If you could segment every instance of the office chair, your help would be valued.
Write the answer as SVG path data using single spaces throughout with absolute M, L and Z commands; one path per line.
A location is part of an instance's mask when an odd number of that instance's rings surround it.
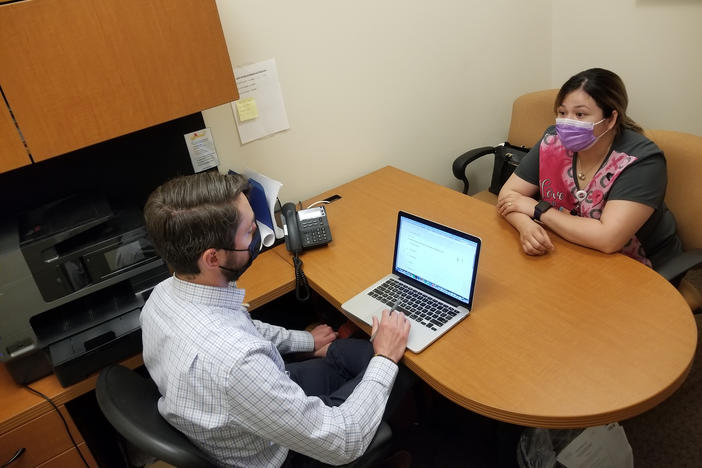
M 667 130 L 646 130 L 645 135 L 657 144 L 665 154 L 667 163 L 668 181 L 665 199 L 666 204 L 675 217 L 677 225 L 677 233 L 683 245 L 684 251 L 681 255 L 656 268 L 657 272 L 675 284 L 679 282 L 678 288 L 694 312 L 702 307 L 702 218 L 699 213 L 702 202 L 702 184 L 697 180 L 702 171 L 702 136 Z
M 158 412 L 157 403 L 160 395 L 154 382 L 142 376 L 133 370 L 117 365 L 111 365 L 100 372 L 96 386 L 97 401 L 104 415 L 122 437 L 143 452 L 178 467 L 211 468 L 215 466 L 208 458 L 181 433 L 168 423 Z
M 510 145 L 528 149 L 538 142 L 548 126 L 555 124 L 555 116 L 553 108 L 558 89 L 549 89 L 525 94 L 518 97 L 513 103 L 512 114 L 507 141 Z M 497 146 L 486 146 L 470 150 L 456 158 L 452 167 L 453 175 L 464 183 L 463 193 L 467 194 L 469 190 L 469 184 L 468 177 L 466 172 L 469 164 L 481 157 L 495 153 Z M 495 183 L 498 175 L 494 170 L 490 189 L 473 194 L 472 196 L 492 204 L 496 204 L 500 186 Z
M 102 370 L 99 375 L 96 387 L 97 401 L 104 415 L 121 436 L 137 448 L 147 454 L 177 467 L 210 468 L 215 466 L 208 458 L 180 432 L 168 423 L 159 413 L 157 405 L 160 395 L 154 382 L 134 371 L 119 365 L 112 365 Z M 369 468 L 389 454 L 392 432 L 387 423 L 382 422 L 365 454 L 356 460 L 344 466 L 350 468 Z

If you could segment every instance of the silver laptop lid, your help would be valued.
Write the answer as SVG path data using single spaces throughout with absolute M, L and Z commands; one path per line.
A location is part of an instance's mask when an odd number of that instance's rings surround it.
M 472 306 L 481 244 L 481 240 L 477 237 L 399 210 L 397 224 L 393 268 L 393 272 L 403 280 L 451 304 L 462 305 L 470 310 Z

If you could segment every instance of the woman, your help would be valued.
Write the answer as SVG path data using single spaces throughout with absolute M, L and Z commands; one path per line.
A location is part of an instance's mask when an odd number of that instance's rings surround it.
M 556 125 L 548 128 L 539 144 L 533 147 L 500 191 L 497 209 L 519 232 L 523 250 L 530 255 L 543 255 L 554 249 L 548 234 L 541 224 L 569 241 L 607 253 L 621 252 L 649 266 L 657 267 L 681 251 L 681 244 L 676 234 L 675 220 L 664 203 L 667 179 L 665 158 L 661 150 L 642 134 L 642 129 L 626 115 L 628 99 L 625 87 L 618 75 L 605 69 L 593 68 L 572 76 L 561 88 L 555 100 Z M 538 193 L 540 201 L 531 198 Z

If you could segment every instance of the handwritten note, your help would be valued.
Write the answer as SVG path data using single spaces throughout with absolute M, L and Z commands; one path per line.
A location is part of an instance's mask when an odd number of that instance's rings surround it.
M 239 116 L 239 120 L 243 122 L 254 119 L 258 117 L 258 109 L 255 98 L 250 97 L 236 101 L 236 108 Z

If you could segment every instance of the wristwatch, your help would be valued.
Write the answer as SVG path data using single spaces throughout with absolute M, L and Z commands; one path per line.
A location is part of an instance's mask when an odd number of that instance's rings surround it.
M 535 205 L 533 218 L 534 220 L 539 221 L 543 213 L 544 213 L 551 208 L 552 208 L 552 206 L 549 202 L 542 200 Z

